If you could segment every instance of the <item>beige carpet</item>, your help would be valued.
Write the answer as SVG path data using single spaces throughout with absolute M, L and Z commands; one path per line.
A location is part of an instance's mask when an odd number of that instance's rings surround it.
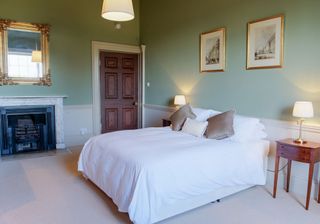
M 119 213 L 111 200 L 91 183 L 83 179 L 77 172 L 77 161 L 80 150 L 76 148 L 69 153 L 63 153 L 45 157 L 20 159 L 7 161 L 0 161 L 0 224 L 107 224 L 130 223 L 127 214 Z M 244 223 L 267 224 L 283 224 L 287 223 L 296 224 L 300 223 L 313 224 L 320 223 L 320 205 L 312 200 L 310 206 L 310 211 L 305 211 L 301 204 L 305 202 L 304 195 L 300 197 L 286 193 L 280 188 L 277 199 L 273 199 L 270 194 L 271 188 L 255 187 L 224 199 L 219 203 L 210 204 L 161 222 L 161 224 L 200 224 L 213 223 L 240 224 Z

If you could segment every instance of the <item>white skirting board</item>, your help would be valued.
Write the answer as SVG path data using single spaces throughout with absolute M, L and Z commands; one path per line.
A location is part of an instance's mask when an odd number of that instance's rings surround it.
M 266 126 L 266 131 L 268 135 L 268 139 L 271 143 L 271 146 L 268 164 L 268 170 L 274 170 L 275 140 L 286 138 L 294 138 L 298 136 L 298 125 L 294 122 L 288 122 L 275 120 L 265 119 L 261 119 L 262 123 Z M 144 107 L 144 122 L 143 127 L 147 127 L 162 126 L 162 118 L 168 118 L 171 113 L 175 111 L 175 108 L 163 106 L 146 104 Z M 293 162 L 292 167 L 290 189 L 292 192 L 303 195 L 306 195 L 307 188 L 308 172 L 308 165 L 303 163 Z M 305 138 L 311 141 L 320 141 L 320 126 L 311 126 L 305 123 L 303 130 L 303 134 Z M 316 198 L 318 190 L 319 178 L 319 164 L 317 164 L 315 168 L 315 174 L 314 176 L 312 197 Z M 278 189 L 279 191 L 283 187 L 285 183 L 286 169 L 285 169 L 279 173 Z M 269 171 L 267 179 L 267 185 L 273 186 L 274 173 Z M 282 159 L 281 162 L 280 167 L 286 166 L 286 160 Z

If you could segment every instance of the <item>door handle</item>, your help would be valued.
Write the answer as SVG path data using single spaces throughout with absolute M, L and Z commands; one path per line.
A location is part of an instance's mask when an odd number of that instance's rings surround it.
M 133 102 L 132 105 L 134 106 L 138 106 L 138 102 Z

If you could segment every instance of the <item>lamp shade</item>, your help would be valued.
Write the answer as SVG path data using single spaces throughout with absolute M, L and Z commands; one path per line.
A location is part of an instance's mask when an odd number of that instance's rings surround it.
M 314 116 L 313 106 L 312 102 L 306 101 L 296 101 L 294 107 L 293 111 L 293 115 L 294 117 L 305 118 L 310 118 Z
M 40 51 L 35 51 L 37 50 L 33 51 L 32 52 L 32 62 L 38 62 L 38 63 L 42 62 L 42 52 Z
M 184 95 L 176 95 L 174 99 L 174 104 L 177 105 L 185 105 L 186 103 L 186 99 Z
M 128 21 L 134 19 L 134 12 L 132 0 L 104 0 L 103 2 L 102 13 L 102 17 L 108 20 L 121 22 L 124 21 Z

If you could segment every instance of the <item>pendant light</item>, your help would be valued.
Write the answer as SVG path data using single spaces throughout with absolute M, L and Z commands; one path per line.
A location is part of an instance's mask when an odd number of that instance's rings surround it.
M 36 38 L 35 40 L 35 45 L 36 49 L 32 51 L 32 57 L 31 61 L 33 62 L 40 63 L 42 62 L 42 53 L 39 49 L 38 51 L 38 44 Z
M 102 17 L 108 20 L 120 22 L 133 20 L 134 18 L 134 12 L 132 0 L 104 0 L 103 2 L 102 13 Z

